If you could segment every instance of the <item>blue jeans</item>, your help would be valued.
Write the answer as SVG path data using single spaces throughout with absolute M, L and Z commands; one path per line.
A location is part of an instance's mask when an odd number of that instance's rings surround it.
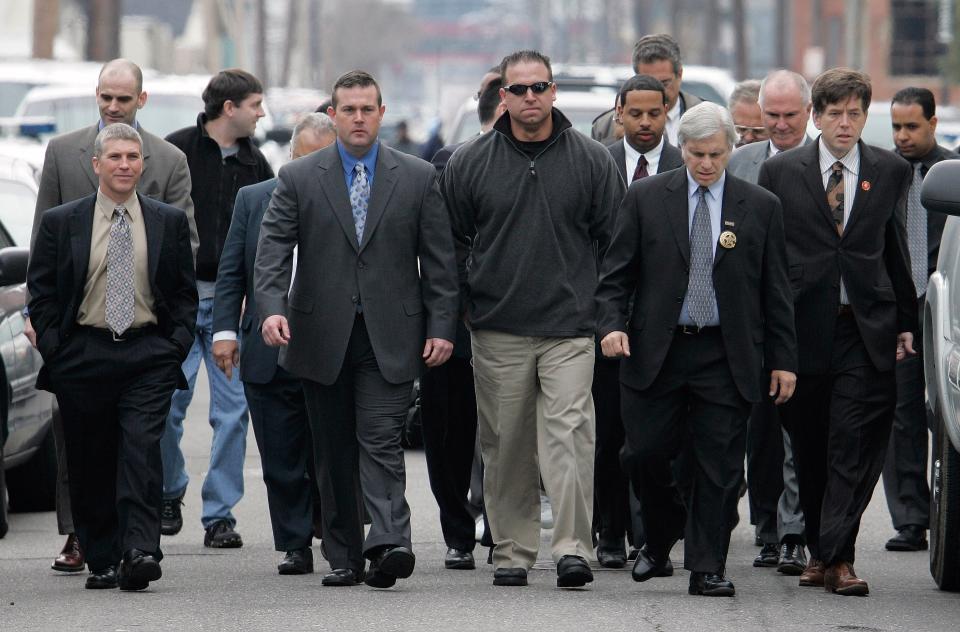
M 213 430 L 213 435 L 209 466 L 202 488 L 203 505 L 201 519 L 204 528 L 223 519 L 233 526 L 237 523 L 231 511 L 243 494 L 243 468 L 245 455 L 248 418 L 247 404 L 238 370 L 233 370 L 233 377 L 230 381 L 217 366 L 212 355 L 212 326 L 213 298 L 200 299 L 194 342 L 182 367 L 188 383 L 188 390 L 178 390 L 174 392 L 161 445 L 164 479 L 164 499 L 180 498 L 185 493 L 189 479 L 179 444 L 183 433 L 183 422 L 193 394 L 201 359 L 205 362 L 210 391 L 209 422 Z

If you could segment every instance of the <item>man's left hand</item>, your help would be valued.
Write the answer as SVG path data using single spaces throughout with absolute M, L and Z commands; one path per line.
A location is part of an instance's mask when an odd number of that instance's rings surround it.
M 422 356 L 427 367 L 435 367 L 441 365 L 449 359 L 452 353 L 453 347 L 453 343 L 444 339 L 436 338 L 431 338 L 426 340 Z
M 781 370 L 772 370 L 769 393 L 770 398 L 776 395 L 775 404 L 779 405 L 789 400 L 794 393 L 796 385 L 797 377 L 793 372 Z
M 916 353 L 913 347 L 913 334 L 910 332 L 903 332 L 898 334 L 897 341 L 896 361 L 900 361 L 904 359 L 909 355 L 915 355 Z
M 217 365 L 224 373 L 228 380 L 232 380 L 232 371 L 233 367 L 239 366 L 239 348 L 237 340 L 218 340 L 213 343 L 212 352 Z

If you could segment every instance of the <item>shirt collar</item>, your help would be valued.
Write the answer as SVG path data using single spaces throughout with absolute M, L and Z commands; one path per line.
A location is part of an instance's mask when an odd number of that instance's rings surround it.
M 665 135 L 662 135 L 659 143 L 652 149 L 642 153 L 633 148 L 625 138 L 623 140 L 627 159 L 634 161 L 639 161 L 640 156 L 646 156 L 648 163 L 658 160 L 662 152 L 665 140 Z
M 667 118 L 671 121 L 675 121 L 679 119 L 682 113 L 681 110 L 681 106 L 682 96 L 678 96 L 678 98 L 675 104 L 667 113 Z
M 111 199 L 98 188 L 96 196 L 96 208 L 106 217 L 108 221 L 112 221 L 114 208 L 119 205 Z M 139 220 L 140 214 L 140 205 L 135 191 L 122 203 L 126 209 L 130 221 L 135 222 Z
M 708 187 L 707 188 L 710 195 L 713 199 L 717 201 L 721 200 L 725 182 L 726 171 L 720 177 L 720 178 Z M 688 197 L 694 197 L 698 192 L 699 187 L 701 186 L 691 175 L 687 168 L 686 172 L 688 184 Z
M 779 153 L 781 150 L 776 147 L 772 140 L 768 140 L 768 144 L 767 157 L 771 157 Z
M 101 117 L 98 122 L 98 130 L 102 130 L 106 125 Z M 140 131 L 140 126 L 139 121 L 135 119 L 133 123 L 132 127 L 138 131 Z
M 336 144 L 341 160 L 344 172 L 349 175 L 353 172 L 357 163 L 362 162 L 366 170 L 368 175 L 372 176 L 374 174 L 379 150 L 379 140 L 376 140 L 368 152 L 363 156 L 358 158 L 349 153 L 344 147 L 338 138 Z
M 847 170 L 853 173 L 858 173 L 859 169 L 859 142 L 842 158 L 838 159 L 827 149 L 821 137 L 818 141 L 819 158 L 821 173 L 824 173 L 832 168 L 832 165 L 839 160 Z

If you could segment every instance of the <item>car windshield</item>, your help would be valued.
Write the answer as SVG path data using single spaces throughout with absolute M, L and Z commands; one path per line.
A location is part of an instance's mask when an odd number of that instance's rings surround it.
M 0 180 L 0 223 L 10 234 L 16 246 L 29 247 L 32 228 L 34 210 L 36 202 L 36 195 L 31 188 L 20 182 L 8 180 Z M 0 234 L 0 244 L 6 240 L 4 235 Z
M 0 81 L 0 117 L 4 117 L 13 116 L 16 111 L 18 106 L 25 95 L 38 84 L 24 81 L 11 81 Z
M 137 117 L 141 125 L 153 134 L 162 137 L 178 129 L 192 125 L 196 120 L 198 113 L 203 110 L 203 102 L 200 95 L 149 93 L 146 107 L 138 112 Z M 89 125 L 98 120 L 99 114 L 93 95 L 32 101 L 25 104 L 22 114 L 28 116 L 49 116 L 55 118 L 58 134 L 75 130 Z

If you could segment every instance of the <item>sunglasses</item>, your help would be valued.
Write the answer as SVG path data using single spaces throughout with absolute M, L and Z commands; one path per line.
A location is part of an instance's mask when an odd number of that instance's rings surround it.
M 505 90 L 516 96 L 525 96 L 528 90 L 532 90 L 534 94 L 541 94 L 548 90 L 555 83 L 551 81 L 541 81 L 529 85 L 521 84 L 512 84 L 504 87 Z

